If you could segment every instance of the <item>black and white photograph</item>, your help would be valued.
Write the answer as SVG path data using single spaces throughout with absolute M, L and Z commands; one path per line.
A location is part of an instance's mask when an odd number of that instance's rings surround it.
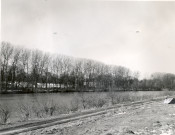
M 174 60 L 175 56 L 175 1 L 141 0 L 134 1 L 130 0 L 0 0 L 0 92 L 0 135 L 175 135 L 175 64 Z

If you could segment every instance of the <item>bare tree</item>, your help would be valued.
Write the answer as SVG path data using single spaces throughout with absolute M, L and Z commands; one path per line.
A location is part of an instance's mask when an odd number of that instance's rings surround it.
M 61 88 L 61 84 L 59 81 L 59 79 L 61 75 L 62 73 L 63 75 L 63 58 L 65 58 L 61 55 L 56 55 L 56 57 L 54 57 L 52 63 L 53 61 L 53 68 L 55 75 L 56 73 L 56 79 L 57 77 L 56 82 L 58 88 L 58 84 L 60 84 L 60 85 L 59 87 Z
M 136 90 L 137 92 L 139 85 L 139 78 L 140 74 L 138 71 L 134 72 L 133 73 L 132 78 L 133 76 L 132 80 L 133 78 L 133 83 L 132 84 L 133 90 Z
M 75 78 L 74 82 L 75 84 L 74 85 L 76 90 L 78 90 L 83 87 L 84 83 L 84 79 L 83 66 L 83 60 L 81 59 L 77 60 L 75 60 L 74 69 L 73 68 L 74 76 L 74 80 Z
M 61 83 L 65 84 L 64 85 L 64 88 L 68 88 L 69 84 L 68 86 L 69 76 L 70 75 L 73 65 L 72 66 L 72 61 L 71 57 L 64 56 L 62 60 L 63 60 L 63 73 L 61 78 L 59 79 L 61 79 Z
M 41 62 L 41 66 L 40 73 L 42 78 L 42 74 L 45 80 L 46 88 L 47 90 L 48 84 L 47 86 L 48 82 L 48 78 L 49 66 L 51 58 L 49 54 L 47 53 L 45 53 L 42 58 Z
M 32 89 L 34 84 L 35 88 L 35 92 L 37 92 L 36 89 L 37 91 L 38 80 L 39 82 L 40 69 L 41 67 L 40 66 L 43 54 L 41 51 L 35 50 L 33 51 L 32 52 L 32 59 L 31 63 L 32 67 L 32 81 L 33 79 L 32 87 Z
M 15 47 L 13 52 L 12 59 L 11 73 L 12 75 L 11 80 L 12 84 L 12 88 L 14 88 L 14 84 L 16 80 L 16 86 L 17 88 L 16 74 L 17 76 L 18 65 L 20 60 L 21 54 L 22 49 L 18 47 Z
M 89 89 L 90 85 L 91 76 L 92 62 L 93 61 L 89 60 L 85 59 L 84 62 L 84 66 L 83 64 L 84 68 L 83 67 L 84 71 L 84 76 L 85 74 L 84 78 L 85 76 L 85 84 L 86 90 Z
M 113 66 L 105 64 L 104 63 L 88 59 L 74 58 L 62 55 L 57 55 L 55 56 L 48 53 L 43 53 L 42 51 L 36 50 L 31 51 L 28 49 L 22 49 L 18 47 L 13 47 L 10 43 L 6 42 L 1 42 L 0 73 L 0 93 L 3 89 L 5 93 L 9 87 L 14 88 L 15 84 L 17 89 L 29 88 L 29 83 L 32 89 L 36 91 L 40 83 L 40 88 L 47 88 L 45 89 L 56 87 L 53 89 L 61 88 L 63 85 L 65 89 L 69 88 L 73 90 L 95 90 L 93 91 L 102 90 L 108 90 L 106 91 L 115 90 L 136 90 L 140 89 L 145 90 L 162 90 L 164 87 L 172 91 L 175 87 L 175 75 L 166 73 L 157 73 L 153 74 L 151 78 L 147 79 L 139 80 L 139 72 L 133 72 L 127 68 L 120 66 Z
M 2 70 L 2 57 L 0 57 L 0 94 L 2 90 L 2 72 L 1 74 Z M 2 48 L 0 44 L 0 54 L 1 54 L 1 48 Z M 0 55 L 0 56 L 1 56 L 1 55 Z
M 8 68 L 9 64 L 9 61 L 11 57 L 13 52 L 13 48 L 10 43 L 6 42 L 2 42 L 1 44 L 2 44 L 1 52 L 2 62 L 3 60 L 2 64 L 2 68 L 3 76 L 2 74 L 3 78 L 3 81 L 5 81 L 5 92 L 7 92 L 8 82 L 8 70 L 9 66 Z
M 31 55 L 31 51 L 27 49 L 22 49 L 21 56 L 22 71 L 21 73 L 22 75 L 22 79 L 24 80 L 21 80 L 25 83 L 23 84 L 27 84 L 25 86 L 27 89 L 29 86 L 30 79 L 29 76 L 29 68 Z

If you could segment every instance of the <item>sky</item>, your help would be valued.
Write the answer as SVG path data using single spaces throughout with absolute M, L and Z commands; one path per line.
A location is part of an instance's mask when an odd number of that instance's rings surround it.
M 11 43 L 14 45 L 20 45 L 32 49 L 36 48 L 46 52 L 63 54 L 75 57 L 94 59 L 108 64 L 125 66 L 134 71 L 139 71 L 143 75 L 155 72 L 162 72 L 175 73 L 175 61 L 174 63 L 175 54 L 175 1 L 168 2 L 160 1 L 117 1 L 113 0 L 109 1 L 95 0 L 94 1 L 88 0 L 75 1 L 61 0 L 1 0 L 1 37 L 2 41 L 6 41 Z

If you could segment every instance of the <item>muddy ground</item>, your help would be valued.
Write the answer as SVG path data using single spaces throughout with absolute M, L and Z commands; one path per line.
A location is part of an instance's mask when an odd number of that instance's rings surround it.
M 25 133 L 21 133 L 20 135 L 175 135 L 175 104 L 164 104 L 163 101 L 159 102 L 152 102 L 148 104 L 134 105 L 127 107 L 123 107 L 110 111 L 106 114 L 98 116 L 92 117 L 91 117 L 68 123 L 54 126 Z

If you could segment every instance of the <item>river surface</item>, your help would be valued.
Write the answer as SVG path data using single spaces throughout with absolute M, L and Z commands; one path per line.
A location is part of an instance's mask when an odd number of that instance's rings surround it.
M 22 100 L 35 101 L 36 99 L 47 100 L 49 99 L 50 101 L 51 99 L 55 100 L 60 103 L 63 102 L 70 102 L 73 98 L 78 97 L 80 97 L 81 94 L 76 92 L 74 93 L 44 93 L 26 94 L 0 94 L 0 103 L 12 103 L 21 102 Z M 137 95 L 135 96 L 158 96 L 172 94 L 172 92 L 158 91 L 143 91 L 133 92 L 129 91 L 131 92 L 115 92 L 115 94 L 121 97 L 124 96 L 128 95 L 128 96 L 132 95 L 131 96 Z M 110 92 L 86 92 L 85 91 L 84 96 L 98 96 L 106 98 L 109 93 Z

